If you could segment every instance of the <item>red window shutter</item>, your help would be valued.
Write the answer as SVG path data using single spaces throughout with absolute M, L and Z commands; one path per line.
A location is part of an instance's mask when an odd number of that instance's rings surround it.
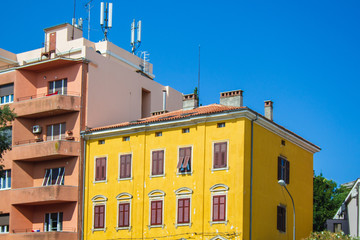
M 281 180 L 281 176 L 282 166 L 282 160 L 279 156 L 278 159 L 278 180 Z
M 102 178 L 99 180 L 105 180 L 106 178 L 106 158 L 102 158 L 101 161 L 101 172 L 100 176 L 101 174 L 100 178 Z
M 220 163 L 221 167 L 227 167 L 227 143 L 225 142 L 223 143 L 221 143 L 221 161 Z
M 129 155 L 126 155 L 126 175 L 125 173 L 126 178 L 130 178 L 131 176 L 131 154 L 127 154 Z
M 124 205 L 124 226 L 127 226 L 128 228 L 129 224 L 130 210 L 130 205 L 131 204 L 127 203 L 125 204 Z
M 190 212 L 190 199 L 183 199 L 184 203 L 183 214 L 184 218 L 183 216 L 183 223 L 189 223 L 190 221 L 190 216 L 189 218 Z
M 214 146 L 214 155 L 213 164 L 213 168 L 218 168 L 220 167 L 219 163 L 220 159 L 220 147 L 219 143 L 215 143 Z
M 118 222 L 119 221 L 118 223 L 118 227 L 123 227 L 124 225 L 124 206 L 123 204 L 119 204 L 119 215 L 118 220 L 119 218 Z
M 123 156 L 120 156 L 120 178 L 125 178 L 125 177 L 126 173 L 125 175 L 126 165 L 126 160 L 125 155 L 121 155 Z
M 105 206 L 103 205 L 97 205 L 99 206 L 95 206 L 94 223 L 94 228 L 104 228 L 104 224 L 105 210 Z
M 183 211 L 184 207 L 184 199 L 179 199 L 178 202 L 178 223 L 183 223 L 184 221 Z
M 156 208 L 156 203 L 157 202 L 153 201 L 151 203 L 151 225 L 156 225 L 156 211 L 157 213 Z
M 94 209 L 94 228 L 99 228 L 99 209 L 98 207 L 100 206 L 95 206 Z
M 218 196 L 214 196 L 213 199 L 213 221 L 218 221 L 219 217 L 219 198 Z
M 225 221 L 226 217 L 226 197 L 224 196 L 220 196 L 219 199 L 219 220 L 221 221 Z
M 158 225 L 161 225 L 162 223 L 162 201 L 157 201 L 157 216 L 156 221 Z
M 119 221 L 118 226 L 121 227 L 128 227 L 129 225 L 129 218 L 130 204 L 128 203 L 123 203 L 119 204 Z
M 153 151 L 152 154 L 152 175 L 156 175 L 160 174 L 158 172 L 158 151 Z
M 163 172 L 164 164 L 164 152 L 162 149 L 160 152 L 159 150 L 158 157 L 158 173 L 159 175 L 165 173 Z
M 286 179 L 285 180 L 287 184 L 289 184 L 290 176 L 289 178 L 290 174 L 290 162 L 288 161 L 286 161 L 286 169 L 285 173 L 286 171 L 285 177 L 286 175 Z
M 100 180 L 100 172 L 101 164 L 101 160 L 102 159 L 98 158 L 96 160 L 96 170 L 95 179 L 96 181 Z

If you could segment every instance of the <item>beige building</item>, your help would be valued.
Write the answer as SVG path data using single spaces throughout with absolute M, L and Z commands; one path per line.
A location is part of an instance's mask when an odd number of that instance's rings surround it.
M 45 29 L 45 42 L 43 48 L 17 54 L 0 49 L 0 96 L 1 104 L 10 104 L 17 116 L 6 134 L 12 135 L 12 150 L 5 154 L 3 163 L 5 171 L 4 177 L 0 178 L 0 240 L 37 239 L 77 239 L 81 237 L 82 195 L 82 177 L 84 161 L 82 156 L 83 144 L 80 138 L 80 131 L 90 128 L 148 117 L 152 112 L 181 109 L 182 105 L 182 94 L 168 86 L 164 86 L 154 81 L 153 68 L 151 64 L 107 41 L 93 43 L 82 37 L 82 31 L 68 24 L 63 24 Z

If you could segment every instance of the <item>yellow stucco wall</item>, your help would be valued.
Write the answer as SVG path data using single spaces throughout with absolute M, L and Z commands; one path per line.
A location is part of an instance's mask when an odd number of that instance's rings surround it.
M 228 239 L 249 239 L 250 165 L 250 145 L 251 135 L 250 120 L 242 118 L 228 120 L 222 121 L 226 123 L 225 128 L 217 128 L 217 122 L 208 122 L 194 123 L 190 126 L 170 127 L 161 130 L 122 134 L 115 137 L 104 137 L 106 144 L 98 144 L 98 139 L 88 140 L 86 147 L 86 166 L 84 234 L 84 239 L 161 239 L 167 235 L 167 239 L 211 239 L 218 235 Z M 277 183 L 277 157 L 281 154 L 286 156 L 291 163 L 289 190 L 299 203 L 298 237 L 310 233 L 312 224 L 312 154 L 287 141 L 285 147 L 280 146 L 281 138 L 260 126 L 254 124 L 254 167 L 253 212 L 253 239 L 288 239 L 291 235 L 291 219 L 287 219 L 287 233 L 280 233 L 276 228 L 276 206 L 280 203 L 287 206 L 288 214 L 292 214 L 290 210 L 291 202 Z M 212 196 L 210 188 L 217 184 L 224 184 L 230 189 L 223 193 L 227 195 L 227 223 L 211 224 Z M 175 226 L 177 205 L 175 190 L 186 187 L 192 190 L 190 211 L 191 219 L 191 226 Z M 150 199 L 148 195 L 152 190 L 160 190 L 165 193 L 163 211 L 163 228 L 149 228 L 149 209 Z M 116 196 L 121 193 L 128 193 L 132 195 L 131 204 L 131 229 L 121 230 L 116 231 L 117 221 L 117 201 Z M 102 195 L 106 197 L 106 231 L 92 231 L 93 221 L 93 203 L 92 198 L 97 195 Z M 212 171 L 213 145 L 217 141 L 228 141 L 228 170 Z M 192 146 L 192 174 L 182 175 L 177 174 L 178 151 L 179 147 Z M 165 149 L 165 175 L 161 177 L 151 177 L 151 150 Z M 119 154 L 132 153 L 132 179 L 118 181 L 119 171 Z M 94 159 L 99 156 L 107 156 L 107 182 L 94 183 Z M 181 133 L 184 127 L 190 127 L 190 133 Z M 157 131 L 162 131 L 162 137 L 154 137 Z M 123 141 L 123 136 L 130 136 L 130 141 Z

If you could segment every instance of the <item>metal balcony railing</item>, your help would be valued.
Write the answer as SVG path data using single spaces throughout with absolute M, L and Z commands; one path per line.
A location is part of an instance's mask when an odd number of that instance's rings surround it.
M 17 141 L 13 144 L 15 145 L 21 145 L 33 143 L 37 143 L 53 141 L 80 141 L 80 138 L 71 136 L 66 136 L 64 139 L 50 140 L 40 138 L 34 139 L 23 140 Z
M 73 96 L 80 96 L 80 93 L 78 92 L 69 92 L 69 91 L 65 94 L 58 94 L 58 92 L 57 92 L 50 94 L 45 93 L 39 94 L 28 96 L 17 98 L 17 102 L 28 100 L 40 98 L 47 97 L 55 95 Z
M 72 227 L 68 227 L 64 228 L 64 226 L 61 231 L 44 231 L 43 229 L 37 228 L 30 228 L 18 229 L 14 229 L 13 228 L 12 233 L 28 233 L 45 232 L 76 232 L 76 229 Z

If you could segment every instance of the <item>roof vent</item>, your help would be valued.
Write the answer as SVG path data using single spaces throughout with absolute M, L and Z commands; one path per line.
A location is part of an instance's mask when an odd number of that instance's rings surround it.
M 168 112 L 167 110 L 161 110 L 159 111 L 151 112 L 151 116 L 156 116 L 164 114 Z

